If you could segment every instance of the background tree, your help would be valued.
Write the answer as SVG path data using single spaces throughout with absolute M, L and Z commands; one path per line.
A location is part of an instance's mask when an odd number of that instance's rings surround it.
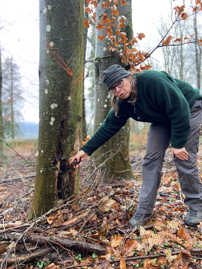
M 109 41 L 106 36 L 116 36 L 117 29 L 119 28 L 120 36 L 116 39 L 122 39 L 122 37 L 126 35 L 129 40 L 132 38 L 132 34 L 131 1 L 127 1 L 127 3 L 121 4 L 117 1 L 115 5 L 102 0 L 97 2 L 96 9 L 96 18 L 97 23 L 96 28 L 96 42 L 95 57 L 96 61 L 95 66 L 95 77 L 96 99 L 96 108 L 94 128 L 97 129 L 105 118 L 107 113 L 111 107 L 111 97 L 105 86 L 102 82 L 103 79 L 102 74 L 107 67 L 113 64 L 122 64 L 120 56 L 115 52 L 108 51 Z M 101 179 L 105 181 L 117 179 L 125 179 L 132 178 L 132 170 L 129 161 L 129 122 L 117 134 L 93 154 L 97 165 L 103 163 L 100 175 Z M 116 27 L 109 27 L 110 24 L 116 24 Z
M 35 185 L 35 192 L 33 202 L 32 215 L 39 216 L 54 206 L 58 198 L 65 198 L 77 193 L 79 188 L 78 173 L 70 168 L 68 162 L 69 157 L 77 151 L 80 143 L 82 112 L 82 97 L 84 53 L 84 30 L 83 23 L 84 1 L 78 0 L 71 1 L 57 0 L 40 0 L 40 115 L 38 148 L 39 152 L 37 167 L 37 173 Z
M 82 109 L 83 113 L 82 118 L 83 118 L 82 123 L 82 140 L 84 140 L 87 136 L 87 131 L 86 114 L 85 97 L 85 72 L 83 72 L 83 92 Z M 85 67 L 85 62 L 87 50 L 87 43 L 88 31 L 88 27 L 85 27 L 84 30 L 84 60 L 83 58 L 84 62 L 83 64 Z M 88 13 L 86 11 L 85 13 L 85 17 L 88 17 Z M 84 2 L 84 9 L 86 6 L 86 0 Z
M 3 123 L 3 119 L 2 106 L 2 62 L 1 58 L 2 60 L 1 53 L 1 46 L 0 49 L 0 159 L 2 158 L 3 154 L 3 143 L 2 139 L 4 138 Z
M 93 133 L 94 127 L 95 110 L 96 104 L 95 99 L 96 101 L 95 94 L 95 74 L 94 61 L 91 59 L 95 59 L 95 25 L 94 23 L 88 34 L 87 41 L 87 50 L 86 57 L 85 70 L 86 74 L 85 81 L 85 97 L 86 95 L 85 101 L 86 113 L 89 117 L 86 117 L 87 128 L 87 132 L 90 137 Z
M 3 109 L 4 126 L 4 130 L 5 136 L 9 137 L 13 139 L 15 138 L 18 131 L 18 124 L 19 122 L 22 118 L 21 110 L 23 103 L 24 99 L 23 96 L 23 92 L 21 84 L 21 78 L 20 71 L 18 66 L 14 61 L 12 57 L 7 57 L 3 63 L 2 67 L 3 81 L 3 88 L 2 95 L 3 105 L 2 109 Z
M 197 81 L 196 85 L 198 89 L 201 89 L 201 82 L 202 78 L 201 74 L 202 58 L 202 49 L 201 44 L 200 44 L 197 42 L 194 43 L 195 57 L 195 63 L 196 77 L 196 81 Z M 199 14 L 196 12 L 195 11 L 193 18 L 193 22 L 194 36 L 195 40 L 198 40 L 199 38 L 199 29 L 201 29 L 201 24 L 199 24 Z M 201 91 L 202 93 L 202 90 Z
M 196 79 L 197 77 L 199 78 L 198 74 L 200 71 L 201 60 L 200 53 L 200 48 L 198 30 L 200 27 L 195 19 L 198 15 L 198 11 L 192 13 L 187 16 L 186 20 L 181 20 L 176 24 L 170 32 L 170 39 L 175 41 L 171 43 L 167 46 L 163 46 L 162 53 L 163 51 L 163 69 L 175 77 L 186 81 L 192 84 L 197 87 L 200 80 Z M 169 27 L 169 22 L 162 18 L 161 27 L 159 30 L 160 36 L 163 37 L 164 33 L 168 31 Z M 168 16 L 169 20 L 173 20 L 174 15 L 173 11 L 172 2 L 171 0 L 171 5 L 170 16 Z M 190 36 L 193 36 L 191 41 Z M 175 40 L 174 37 L 178 37 Z

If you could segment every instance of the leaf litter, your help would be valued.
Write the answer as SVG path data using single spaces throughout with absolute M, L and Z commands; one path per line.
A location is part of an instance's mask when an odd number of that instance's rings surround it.
M 85 163 L 81 169 L 81 194 L 78 200 L 60 202 L 58 206 L 36 220 L 28 221 L 28 214 L 34 188 L 35 156 L 30 156 L 30 163 L 25 163 L 17 156 L 10 156 L 6 166 L 2 166 L 0 182 L 0 268 L 25 268 L 29 269 L 42 268 L 52 269 L 69 268 L 92 268 L 103 269 L 118 268 L 122 269 L 129 268 L 159 269 L 164 268 L 192 268 L 197 269 L 202 268 L 202 223 L 195 227 L 184 226 L 183 217 L 188 210 L 184 204 L 175 169 L 171 160 L 167 157 L 164 165 L 161 184 L 157 198 L 156 206 L 152 218 L 145 226 L 135 230 L 130 229 L 127 223 L 134 212 L 137 205 L 141 182 L 140 178 L 141 160 L 134 153 L 131 157 L 131 164 L 134 169 L 135 179 L 131 181 L 118 181 L 113 184 L 87 184 L 85 180 L 90 161 Z M 202 155 L 200 150 L 199 163 L 202 163 Z

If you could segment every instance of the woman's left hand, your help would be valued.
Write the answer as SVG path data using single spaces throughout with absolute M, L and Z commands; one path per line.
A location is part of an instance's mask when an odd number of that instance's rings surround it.
M 185 147 L 181 148 L 172 148 L 173 154 L 173 155 L 181 160 L 188 160 L 189 155 L 185 148 Z

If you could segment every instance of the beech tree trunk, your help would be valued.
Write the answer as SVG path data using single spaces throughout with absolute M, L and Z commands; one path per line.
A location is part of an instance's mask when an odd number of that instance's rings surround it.
M 84 29 L 83 22 L 84 4 L 83 0 L 66 1 L 62 0 L 40 0 L 40 112 L 39 135 L 39 153 L 37 167 L 37 172 L 32 211 L 32 216 L 39 216 L 47 211 L 54 206 L 58 198 L 63 199 L 77 194 L 79 189 L 79 177 L 78 172 L 71 168 L 68 163 L 69 158 L 78 151 L 82 129 L 82 109 L 84 58 Z
M 129 121 L 117 134 L 95 152 L 94 155 L 96 161 L 98 165 L 109 159 L 104 165 L 101 170 L 100 177 L 105 182 L 113 181 L 117 179 L 119 180 L 132 178 L 133 175 L 129 160 L 129 134 L 130 132 Z M 99 35 L 103 35 L 107 34 L 103 31 L 97 30 L 96 33 L 96 53 L 95 57 L 97 60 L 95 67 L 96 93 L 96 104 L 95 127 L 95 131 L 104 120 L 108 111 L 111 107 L 111 98 L 108 91 L 106 87 L 102 82 L 103 78 L 102 74 L 104 70 L 108 67 L 113 64 L 121 64 L 120 58 L 117 54 L 109 52 L 107 48 L 107 40 L 100 41 L 98 38 Z M 130 34 L 132 33 L 131 27 L 132 23 L 131 14 L 132 11 L 131 6 L 131 0 L 128 0 L 126 6 L 118 5 L 119 16 L 124 16 L 128 19 L 128 23 L 126 31 L 129 39 L 131 38 Z M 102 7 L 103 0 L 100 0 L 96 11 L 97 15 L 97 22 L 104 12 L 109 13 L 109 9 Z

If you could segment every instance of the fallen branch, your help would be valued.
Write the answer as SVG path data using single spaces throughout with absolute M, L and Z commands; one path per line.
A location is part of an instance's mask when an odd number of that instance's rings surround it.
M 7 260 L 9 260 L 9 258 L 8 258 L 11 254 L 16 248 L 17 245 L 22 239 L 28 231 L 32 229 L 35 225 L 43 221 L 50 213 L 54 212 L 60 208 L 63 208 L 67 203 L 57 208 L 53 208 L 51 209 L 43 215 L 35 220 L 31 223 L 26 225 L 27 229 L 18 237 L 17 241 L 13 243 L 12 247 L 10 247 L 5 256 L 2 260 L 1 264 L 0 269 L 3 269 L 5 264 L 7 264 Z M 4 233 L 5 233 L 5 230 L 1 232 Z M 30 226 L 27 227 L 27 225 L 28 225 Z M 13 229 L 12 227 L 11 229 Z
M 199 249 L 193 249 L 190 251 L 192 256 L 194 256 L 200 259 L 202 259 L 202 249 L 201 248 Z
M 75 218 L 71 218 L 71 219 L 66 221 L 60 225 L 54 226 L 50 228 L 56 227 L 63 226 L 61 227 L 65 226 L 65 228 L 74 226 L 75 225 L 81 222 L 83 218 L 84 219 L 87 215 L 88 216 L 90 212 L 90 210 L 88 210 L 84 212 L 79 215 L 74 217 Z
M 81 232 L 87 223 L 95 216 L 96 212 L 95 210 L 94 212 L 90 214 L 90 215 L 85 221 L 82 225 L 80 229 L 79 228 L 79 233 L 81 233 Z
M 0 268 L 2 269 L 4 268 L 4 264 L 7 264 L 7 261 L 10 259 L 8 258 L 11 254 L 16 248 L 17 244 L 21 241 L 25 234 L 31 229 L 32 229 L 35 224 L 35 222 L 33 222 L 19 237 L 16 242 L 12 242 L 11 246 L 9 246 L 9 250 L 7 252 L 5 256 L 2 260 L 1 266 Z
M 67 248 L 79 250 L 85 252 L 96 253 L 100 255 L 102 255 L 106 253 L 105 247 L 102 246 L 98 244 L 92 244 L 87 242 L 75 240 L 70 240 L 65 238 L 61 238 L 56 236 L 47 237 L 33 234 L 28 236 L 28 241 L 35 243 L 41 244 L 45 244 L 49 243 L 50 244 L 61 245 Z
M 24 263 L 32 260 L 38 257 L 44 256 L 45 255 L 51 251 L 51 248 L 47 248 L 43 249 L 40 249 L 33 252 L 29 254 L 25 255 L 17 255 L 14 257 L 12 257 L 10 258 L 5 261 L 2 259 L 0 259 L 0 262 L 1 264 L 5 264 L 5 266 L 3 265 L 3 267 L 1 265 L 1 269 L 2 268 L 7 268 L 7 265 L 10 265 L 16 263 L 22 263 L 22 262 Z
M 67 202 L 58 207 L 55 207 L 51 209 L 43 215 L 39 217 L 32 222 L 26 223 L 25 224 L 14 227 L 8 228 L 1 231 L 0 230 L 0 235 L 3 234 L 10 232 L 15 231 L 18 229 L 25 228 L 27 228 L 23 234 L 23 237 L 27 231 L 28 231 L 36 225 L 44 221 L 47 217 L 49 215 L 63 208 L 69 204 L 70 204 L 77 199 L 75 197 L 74 199 L 66 201 Z M 20 239 L 22 238 L 21 236 Z
M 148 259 L 152 259 L 160 257 L 164 257 L 166 256 L 163 252 L 162 254 L 150 255 L 143 256 L 129 257 L 123 257 L 125 261 L 132 261 L 137 260 Z M 191 250 L 190 253 L 191 256 L 196 259 L 202 259 L 202 257 L 197 256 L 193 256 L 196 254 L 196 251 L 197 251 L 197 255 L 198 254 L 198 250 L 195 250 Z M 173 257 L 175 255 L 177 255 L 182 252 L 183 253 L 182 251 L 176 251 L 172 253 Z M 120 262 L 120 259 L 115 259 L 117 260 L 111 260 L 110 263 L 115 263 Z
M 12 227 L 4 229 L 1 231 L 0 232 L 0 236 L 2 234 L 6 234 L 6 233 L 14 231 L 15 233 L 16 231 L 16 230 L 28 227 L 29 225 L 30 227 L 30 223 L 26 224 L 25 224 Z
M 4 229 L 4 232 L 6 228 L 14 228 L 12 229 L 20 227 L 19 226 L 19 224 L 13 223 L 2 223 L 4 224 L 0 224 L 0 229 Z
M 1 141 L 6 144 L 8 148 L 9 148 L 16 153 L 16 155 L 20 157 L 21 159 L 25 161 L 25 163 L 30 163 L 30 160 L 28 160 L 25 158 L 20 154 L 13 148 L 7 143 L 5 139 L 0 138 L 0 142 Z
M 3 183 L 7 183 L 15 181 L 22 180 L 27 178 L 31 178 L 36 176 L 36 173 L 32 173 L 32 174 L 25 176 L 12 178 L 5 179 L 7 178 L 0 179 L 0 183 L 2 184 Z

